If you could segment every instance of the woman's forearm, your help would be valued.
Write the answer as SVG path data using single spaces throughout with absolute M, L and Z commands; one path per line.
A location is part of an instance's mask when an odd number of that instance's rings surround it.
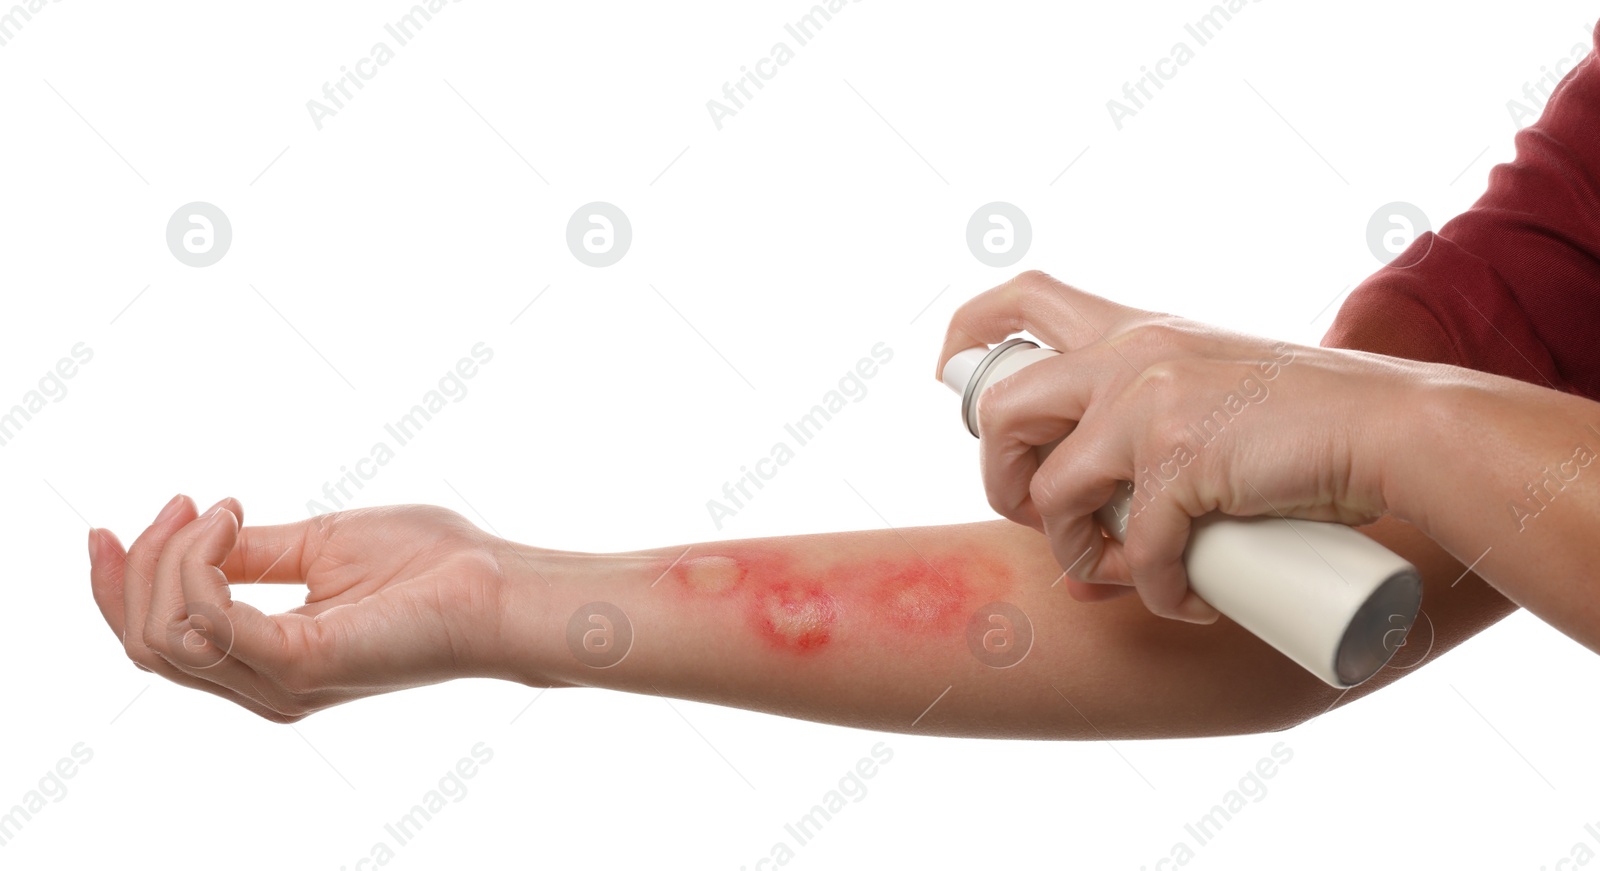
M 612 555 L 576 554 L 509 544 L 501 559 L 511 590 L 502 628 L 519 679 L 534 685 L 594 686 L 690 699 L 871 729 L 944 735 L 1081 739 L 1237 734 L 1285 728 L 1324 711 L 1341 696 L 1226 618 L 1205 627 L 1156 618 L 1133 596 L 1102 603 L 1078 603 L 1056 581 L 1062 574 L 1041 534 L 1003 520 L 966 525 L 792 536 L 672 547 Z M 1426 633 L 1434 656 L 1487 622 L 1465 605 L 1483 600 L 1473 580 L 1438 610 Z M 1442 590 L 1461 569 L 1424 539 L 1389 530 L 1380 534 L 1415 552 L 1430 589 Z M 1431 651 L 1420 645 L 1371 683 L 1374 688 L 1403 674 Z
M 1451 378 L 1421 388 L 1420 413 L 1394 419 L 1413 422 L 1402 430 L 1411 444 L 1385 470 L 1386 498 L 1395 514 L 1414 524 L 1510 599 L 1600 653 L 1600 597 L 1595 596 L 1600 543 L 1600 404 L 1573 395 L 1483 373 L 1455 369 Z

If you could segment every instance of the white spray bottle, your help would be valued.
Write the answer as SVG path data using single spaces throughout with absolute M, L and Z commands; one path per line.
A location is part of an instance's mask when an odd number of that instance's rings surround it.
M 1423 586 L 1415 567 L 1361 532 L 1341 524 L 1270 517 L 1235 517 L 1216 512 L 1194 520 L 1184 558 L 1191 589 L 1213 607 L 1335 688 L 1359 685 L 1382 668 L 1401 645 L 1419 610 Z M 1058 352 L 1015 337 L 991 349 L 979 346 L 954 355 L 942 371 L 942 381 L 962 397 L 962 417 L 969 431 L 977 437 L 977 397 L 994 382 Z M 1125 481 L 1114 497 L 1095 514 L 1108 535 L 1123 541 L 1134 486 Z M 1037 447 L 1041 463 L 1051 446 Z

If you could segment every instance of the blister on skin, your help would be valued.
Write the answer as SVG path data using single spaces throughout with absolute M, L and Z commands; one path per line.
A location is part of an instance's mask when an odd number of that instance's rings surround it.
M 716 594 L 727 593 L 741 586 L 748 571 L 734 557 L 723 555 L 706 555 L 685 560 L 673 569 L 676 581 L 695 593 Z
M 816 583 L 802 585 L 780 582 L 771 585 L 759 593 L 754 602 L 753 614 L 757 628 L 768 641 L 779 648 L 798 651 L 813 651 L 829 643 L 840 613 L 836 599 Z

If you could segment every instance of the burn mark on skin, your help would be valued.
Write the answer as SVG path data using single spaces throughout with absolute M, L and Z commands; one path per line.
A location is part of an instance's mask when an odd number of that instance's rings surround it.
M 746 569 L 734 557 L 719 555 L 709 555 L 686 560 L 673 570 L 676 580 L 689 590 L 705 594 L 720 594 L 729 592 L 742 584 L 746 575 Z
M 837 597 L 828 590 L 827 578 L 810 578 L 796 568 L 792 556 L 781 551 L 734 545 L 722 547 L 721 552 L 687 558 L 670 569 L 674 587 L 695 598 L 732 599 L 746 612 L 749 623 L 773 648 L 799 654 L 815 652 L 830 641 L 842 610 Z
M 833 642 L 843 626 L 859 624 L 866 633 L 886 632 L 908 638 L 960 635 L 975 604 L 1000 598 L 1011 583 L 1007 567 L 980 554 L 927 552 L 898 558 L 875 556 L 800 561 L 784 548 L 724 543 L 715 554 L 691 554 L 668 570 L 670 586 L 681 595 L 708 602 L 720 602 L 744 612 L 746 622 L 772 649 L 800 656 L 814 655 Z
M 970 569 L 957 560 L 940 559 L 931 563 L 919 557 L 900 564 L 878 566 L 874 572 L 883 578 L 873 586 L 870 594 L 874 610 L 892 625 L 905 629 L 942 631 L 959 629 L 964 623 L 971 594 L 966 581 Z
M 753 618 L 760 633 L 775 647 L 796 651 L 813 651 L 828 643 L 839 615 L 837 600 L 824 590 L 821 584 L 802 584 L 778 582 L 760 591 L 754 599 Z

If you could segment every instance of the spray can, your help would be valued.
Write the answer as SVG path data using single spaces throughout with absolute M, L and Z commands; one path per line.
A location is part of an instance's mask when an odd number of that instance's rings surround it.
M 1346 688 L 1360 684 L 1382 668 L 1402 644 L 1420 609 L 1422 586 L 1416 567 L 1357 530 L 1337 523 L 1287 519 L 1279 516 L 1235 517 L 1215 512 L 1194 520 L 1183 559 L 1192 590 L 1216 609 L 1333 687 Z M 992 348 L 979 346 L 954 355 L 940 374 L 943 382 L 962 397 L 962 418 L 969 431 L 977 437 L 977 397 L 995 381 L 1060 352 L 1015 337 Z M 1094 515 L 1111 537 L 1124 540 L 1134 486 L 1124 481 L 1113 498 Z M 1037 447 L 1041 463 L 1052 446 Z

